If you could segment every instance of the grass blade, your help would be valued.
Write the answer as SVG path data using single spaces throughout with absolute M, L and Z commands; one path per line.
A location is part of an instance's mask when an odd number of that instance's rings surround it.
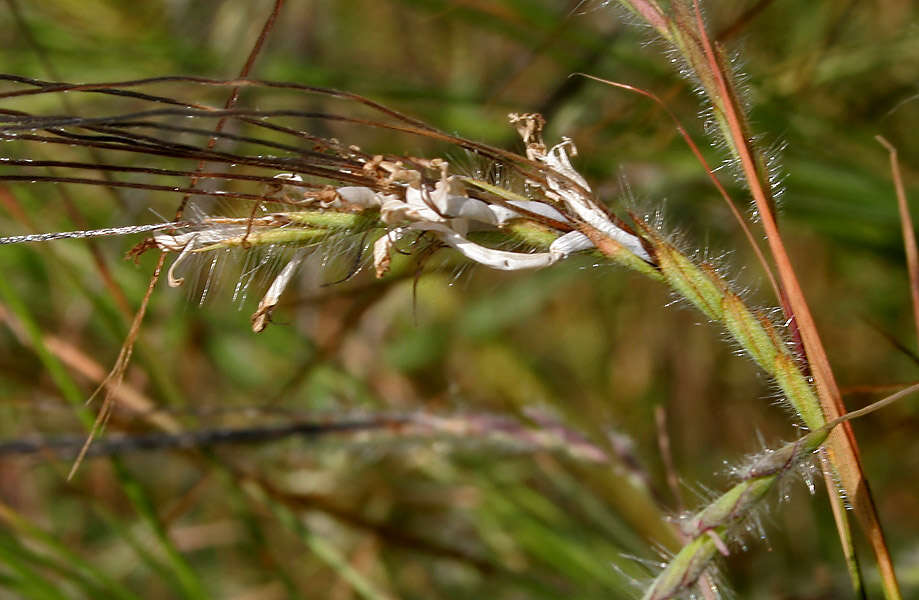
M 897 149 L 887 140 L 881 136 L 876 136 L 877 141 L 888 150 L 890 158 L 890 167 L 895 189 L 904 245 L 907 261 L 908 272 L 913 309 L 914 324 L 917 330 L 917 341 L 919 341 L 919 250 L 917 250 L 917 243 L 899 163 Z

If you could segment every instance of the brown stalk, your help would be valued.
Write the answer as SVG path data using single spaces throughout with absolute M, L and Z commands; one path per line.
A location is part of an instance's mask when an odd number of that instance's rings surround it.
M 284 0 L 275 0 L 273 8 L 250 52 L 245 63 L 240 72 L 239 78 L 246 78 L 250 73 L 255 61 L 263 46 L 283 6 Z M 229 110 L 235 106 L 239 99 L 240 87 L 234 86 L 225 104 L 224 109 Z M 191 194 L 184 196 L 176 212 L 174 220 L 180 220 Z M 227 117 L 222 117 L 215 126 L 215 133 L 221 133 L 226 123 Z M 212 150 L 219 139 L 215 136 L 210 138 L 207 145 L 207 150 Z M 198 176 L 194 175 L 190 181 L 190 188 L 196 188 L 198 181 Z M 197 171 L 204 171 L 205 161 L 203 160 L 198 163 Z
M 898 151 L 891 143 L 882 136 L 878 135 L 875 139 L 888 150 L 890 158 L 890 167 L 895 188 L 907 261 L 908 272 L 913 308 L 914 324 L 917 329 L 917 339 L 919 339 L 919 253 L 916 240 L 898 159 Z
M 797 324 L 825 416 L 829 420 L 835 419 L 846 412 L 824 348 L 804 295 L 779 232 L 769 198 L 758 175 L 757 165 L 749 140 L 744 134 L 744 127 L 717 56 L 705 29 L 698 0 L 693 0 L 700 39 L 719 94 L 723 99 L 723 115 L 729 127 L 746 178 L 760 215 L 785 293 L 792 311 L 791 317 Z M 867 481 L 863 474 L 857 445 L 850 424 L 844 423 L 830 434 L 826 448 L 831 464 L 838 472 L 839 482 L 850 498 L 855 514 L 869 539 L 875 554 L 887 598 L 896 599 L 901 598 L 893 565 Z M 845 512 L 841 510 L 838 502 L 831 502 L 842 542 L 845 546 L 851 543 Z M 832 474 L 824 470 L 825 479 L 831 498 L 836 496 L 836 483 Z
M 114 365 L 96 392 L 105 389 L 104 400 L 85 442 L 73 464 L 67 478 L 71 479 L 84 458 L 94 438 L 104 427 L 110 416 L 114 405 L 115 394 L 122 381 L 133 352 L 134 346 L 153 291 L 159 279 L 167 255 L 165 251 L 160 255 L 141 303 L 135 314 L 128 333 Z M 254 45 L 240 74 L 240 78 L 247 77 L 283 5 L 284 0 L 275 0 L 275 4 Z M 239 88 L 235 87 L 224 108 L 230 110 L 238 100 Z M 190 195 L 189 193 L 182 200 L 176 212 L 175 220 L 180 220 Z M 213 137 L 209 140 L 207 149 L 211 150 L 217 142 L 218 137 Z M 216 132 L 220 133 L 225 122 L 223 117 L 216 126 Z M 190 188 L 196 188 L 198 176 L 191 177 Z M 204 170 L 205 162 L 201 160 L 196 171 L 200 172 Z
M 160 255 L 144 296 L 131 324 L 130 328 L 114 365 L 87 402 L 91 401 L 101 390 L 105 390 L 103 402 L 83 446 L 77 456 L 67 476 L 67 480 L 72 479 L 86 455 L 92 442 L 105 426 L 111 414 L 116 396 L 131 358 L 136 340 L 152 294 L 166 260 L 167 253 L 163 251 Z
M 507 166 L 526 179 L 544 182 L 543 165 L 512 152 L 442 132 L 424 123 L 357 94 L 332 89 L 293 83 L 242 78 L 223 80 L 189 76 L 165 76 L 132 80 L 91 84 L 77 84 L 41 81 L 12 75 L 2 74 L 0 79 L 25 83 L 37 88 L 0 93 L 0 99 L 60 92 L 89 92 L 123 96 L 186 107 L 182 109 L 162 109 L 120 116 L 116 119 L 161 116 L 195 116 L 215 118 L 233 117 L 257 126 L 269 126 L 257 119 L 269 116 L 295 116 L 333 120 L 422 136 L 453 144 L 490 159 L 506 162 Z M 398 121 L 390 123 L 323 113 L 309 113 L 302 111 L 270 111 L 218 109 L 202 105 L 185 104 L 171 99 L 116 88 L 130 88 L 166 82 L 184 82 L 217 87 L 261 87 L 313 93 L 353 101 Z M 90 146 L 101 148 L 175 156 L 193 157 L 188 147 L 165 144 L 165 149 L 146 145 L 135 147 L 69 138 L 65 140 L 22 134 L 15 138 Z M 112 122 L 113 117 L 93 118 L 24 118 L 23 113 L 1 112 L 15 117 L 22 124 L 3 128 L 9 131 L 50 127 L 83 126 L 89 124 L 104 124 Z M 208 153 L 222 155 L 218 152 L 201 150 L 195 156 L 201 156 Z M 299 170 L 309 167 L 304 163 L 295 166 Z M 216 131 L 215 138 L 227 135 Z M 247 164 L 258 165 L 251 158 Z M 240 162 L 234 158 L 231 162 Z
M 912 381 L 914 382 L 881 384 L 869 384 L 846 386 L 841 389 L 843 395 L 883 394 L 894 392 L 904 388 L 919 384 L 919 381 Z

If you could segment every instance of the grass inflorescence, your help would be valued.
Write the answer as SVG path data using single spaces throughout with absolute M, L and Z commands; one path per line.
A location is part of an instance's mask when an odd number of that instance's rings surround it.
M 170 449 L 222 483 L 201 482 L 161 515 L 147 484 L 117 457 L 106 463 L 157 549 L 149 553 L 116 515 L 105 516 L 149 571 L 160 574 L 171 590 L 187 597 L 208 597 L 211 585 L 181 547 L 199 539 L 170 527 L 212 484 L 229 491 L 217 500 L 232 508 L 232 538 L 249 540 L 272 575 L 266 595 L 295 596 L 305 588 L 300 571 L 283 552 L 265 553 L 266 519 L 309 553 L 323 592 L 336 597 L 436 596 L 485 589 L 550 598 L 578 590 L 585 597 L 607 597 L 638 581 L 644 600 L 715 595 L 713 560 L 734 554 L 774 493 L 819 452 L 854 590 L 864 589 L 842 500 L 849 503 L 873 547 L 885 597 L 900 598 L 898 584 L 829 360 L 777 225 L 782 143 L 764 149 L 750 121 L 752 88 L 722 44 L 757 13 L 745 13 L 719 35 L 709 35 L 699 1 L 621 0 L 633 23 L 644 24 L 663 41 L 680 77 L 694 87 L 706 106 L 699 124 L 684 126 L 670 107 L 675 97 L 593 77 L 619 88 L 653 100 L 668 140 L 674 123 L 687 144 L 676 161 L 660 156 L 663 173 L 691 154 L 699 180 L 714 184 L 750 245 L 776 297 L 765 301 L 737 290 L 729 268 L 714 264 L 694 234 L 675 242 L 679 211 L 661 222 L 630 211 L 592 162 L 602 153 L 555 102 L 586 87 L 587 77 L 570 78 L 538 112 L 509 114 L 518 140 L 488 130 L 488 144 L 440 129 L 369 97 L 328 87 L 257 78 L 249 73 L 285 3 L 276 2 L 237 78 L 137 76 L 104 83 L 71 83 L 14 75 L 2 76 L 0 135 L 11 149 L 0 182 L 17 192 L 2 201 L 21 229 L 0 239 L 6 245 L 81 239 L 91 246 L 99 283 L 80 278 L 65 256 L 60 266 L 109 317 L 113 333 L 126 341 L 110 375 L 66 337 L 43 332 L 36 315 L 47 309 L 42 299 L 26 303 L 3 277 L 0 316 L 21 343 L 34 350 L 59 393 L 76 406 L 86 395 L 67 369 L 90 381 L 104 399 L 95 423 L 80 409 L 89 438 L 22 438 L 0 445 L 0 453 L 66 457 L 78 476 L 102 457 Z M 598 270 L 620 301 L 638 303 L 622 328 L 630 347 L 615 353 L 613 391 L 627 396 L 630 386 L 666 387 L 667 377 L 646 375 L 666 357 L 648 350 L 657 334 L 638 323 L 666 319 L 624 291 L 643 279 L 667 291 L 727 336 L 728 344 L 764 372 L 802 436 L 731 467 L 732 482 L 675 521 L 663 517 L 665 501 L 633 447 L 609 431 L 609 394 L 573 382 L 596 378 L 597 349 L 612 327 L 578 327 L 576 314 L 590 299 L 573 282 L 607 264 L 620 267 L 614 276 Z M 213 344 L 231 382 L 189 388 L 190 373 L 202 373 L 207 360 L 175 360 L 146 346 L 143 321 L 163 317 L 158 277 L 172 287 L 184 287 L 203 301 L 221 280 L 230 280 L 239 307 L 251 287 L 264 293 L 250 317 L 252 331 L 283 341 L 267 352 L 237 352 L 233 328 L 222 324 Z M 185 428 L 194 417 L 157 409 L 146 392 L 188 409 L 190 398 L 253 397 L 249 382 L 262 378 L 277 388 L 255 412 L 261 420 L 272 414 L 267 405 L 308 396 L 308 410 L 276 413 L 281 424 L 228 421 L 227 426 Z M 69 221 L 35 227 L 21 208 L 51 190 L 111 194 L 114 210 L 94 229 L 73 208 Z M 145 236 L 127 255 L 144 266 L 156 255 L 154 273 L 135 315 L 96 242 L 113 236 Z M 532 357 L 511 351 L 507 325 L 540 311 L 559 335 L 534 338 Z M 262 472 L 254 445 L 294 438 L 311 441 L 307 453 L 288 456 L 288 471 Z M 477 303 L 452 286 L 470 264 L 509 274 Z M 71 587 L 131 598 L 131 593 L 96 567 L 75 561 L 81 572 Z M 62 560 L 72 560 L 10 506 L 0 502 L 0 518 Z M 14 563 L 10 587 L 53 597 L 41 574 L 25 562 Z M 692 140 L 696 132 L 708 132 L 737 186 L 726 184 Z M 665 547 L 666 563 L 651 573 L 624 557 L 649 541 Z M 286 320 L 306 306 L 319 306 L 306 348 Z M 438 503 L 414 494 L 441 485 L 456 493 L 449 516 L 425 512 Z M 581 40 L 536 8 L 526 17 L 549 28 L 570 52 Z M 486 389 L 484 411 L 453 411 L 459 389 Z M 604 45 L 620 35 L 613 25 L 570 71 L 592 71 Z M 137 199 L 172 198 L 152 224 L 131 206 Z M 387 571 L 390 545 L 424 557 L 396 573 Z M 731 198 L 749 192 L 758 217 L 747 222 Z M 93 438 L 107 429 L 130 429 L 141 421 L 155 431 Z M 443 526 L 442 534 L 412 520 L 416 510 Z M 756 427 L 736 424 L 723 433 L 751 438 Z M 524 35 L 495 11 L 503 36 Z M 597 315 L 615 314 L 608 297 L 591 306 Z M 487 101 L 505 113 L 520 107 L 500 102 L 501 88 Z M 438 102 L 459 107 L 462 93 L 451 89 Z M 446 561 L 450 568 L 427 574 L 427 560 Z M 187 334 L 165 328 L 155 344 Z M 466 152 L 479 167 L 468 169 L 456 152 Z M 552 289 L 564 291 L 552 317 Z M 143 371 L 131 371 L 135 344 Z M 559 498 L 574 498 L 572 510 L 560 510 Z M 506 469 L 494 457 L 520 460 Z M 703 354 L 679 361 L 704 365 Z M 663 198 L 647 202 L 658 212 Z

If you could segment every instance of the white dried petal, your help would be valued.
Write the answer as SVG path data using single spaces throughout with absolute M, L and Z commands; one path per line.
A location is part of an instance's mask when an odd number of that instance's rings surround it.
M 169 286 L 174 288 L 179 287 L 184 283 L 185 279 L 181 277 L 176 277 L 175 272 L 178 267 L 196 246 L 197 240 L 197 233 L 192 233 L 182 248 L 180 253 L 169 268 L 167 272 L 167 282 Z
M 162 233 L 153 235 L 153 241 L 160 250 L 181 252 L 193 241 L 196 247 L 219 243 L 229 239 L 243 235 L 246 231 L 246 227 L 235 226 L 212 226 L 207 229 L 183 233 L 177 235 Z
M 572 231 L 556 239 L 549 247 L 549 252 L 561 254 L 564 257 L 577 252 L 590 249 L 595 247 L 593 242 L 585 235 L 578 231 Z
M 552 206 L 545 203 L 534 201 L 507 201 L 512 205 L 519 208 L 524 211 L 546 217 L 564 223 L 570 223 L 569 219 Z M 517 211 L 507 206 L 493 204 L 495 205 L 489 205 L 489 209 L 493 214 L 495 218 L 495 225 L 500 226 L 504 225 L 513 220 L 528 218 L 528 215 Z
M 188 245 L 189 241 L 197 235 L 197 231 L 175 235 L 163 233 L 154 234 L 153 240 L 157 248 L 162 250 L 180 252 Z
M 543 159 L 543 162 L 552 169 L 570 179 L 588 191 L 592 190 L 587 182 L 574 168 L 571 164 L 567 148 L 571 149 L 571 155 L 577 155 L 577 151 L 573 142 L 568 138 L 563 138 L 563 141 L 552 147 Z
M 263 297 L 251 318 L 252 330 L 256 333 L 263 331 L 267 326 L 271 313 L 278 303 L 282 294 L 292 279 L 297 270 L 309 252 L 307 248 L 301 248 L 294 255 L 275 278 Z
M 550 187 L 581 220 L 602 232 L 637 256 L 648 262 L 653 262 L 638 237 L 622 229 L 613 223 L 604 211 L 594 203 L 592 199 L 556 178 L 548 176 L 547 181 Z M 586 191 L 590 190 L 583 178 L 572 167 L 565 148 L 571 144 L 568 140 L 553 147 L 544 159 L 545 164 L 582 186 Z
M 405 229 L 401 227 L 387 232 L 374 243 L 372 251 L 375 273 L 377 278 L 381 278 L 388 270 L 391 263 L 391 252 L 395 243 L 404 235 Z
M 521 270 L 541 268 L 549 266 L 566 256 L 559 252 L 533 253 L 518 253 L 488 248 L 472 242 L 452 229 L 440 223 L 426 223 L 420 222 L 410 225 L 408 229 L 428 231 L 435 232 L 440 240 L 452 247 L 471 260 L 488 267 L 500 270 Z
M 461 218 L 492 226 L 497 226 L 499 222 L 492 206 L 487 203 L 480 200 L 463 196 L 449 196 L 445 198 L 442 198 L 438 208 L 444 216 L 452 218 Z
M 336 189 L 337 195 L 346 203 L 351 206 L 357 206 L 365 209 L 379 207 L 382 203 L 380 195 L 371 188 L 362 186 L 344 186 Z
M 405 196 L 404 200 L 394 196 L 385 197 L 381 205 L 381 219 L 385 224 L 398 225 L 413 221 L 434 221 L 438 222 L 445 220 L 441 216 L 425 203 L 422 197 L 422 193 L 419 189 L 410 187 L 405 189 Z
M 438 194 L 458 196 L 463 197 L 467 196 L 466 187 L 463 181 L 455 176 L 446 176 L 448 165 L 445 161 L 442 165 L 442 178 L 435 185 L 435 193 Z
M 279 173 L 274 176 L 275 179 L 280 179 L 290 181 L 297 183 L 302 183 L 303 181 L 302 177 L 298 174 L 294 173 Z
M 609 221 L 605 214 L 599 219 L 590 219 L 583 215 L 584 221 L 604 233 L 606 236 L 620 244 L 635 255 L 649 263 L 654 263 L 638 237 L 625 231 Z
M 489 208 L 494 216 L 498 226 L 504 225 L 513 220 L 521 218 L 520 214 L 513 210 L 504 206 L 498 205 L 490 205 Z

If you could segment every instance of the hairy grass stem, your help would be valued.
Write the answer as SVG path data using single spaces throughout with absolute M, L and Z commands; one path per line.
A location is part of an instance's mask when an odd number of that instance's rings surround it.
M 392 107 L 392 91 L 366 87 L 387 103 L 325 85 L 358 89 L 344 77 L 287 76 L 273 66 L 270 80 L 251 75 L 272 29 L 299 7 L 275 0 L 247 31 L 254 40 L 237 77 L 102 75 L 114 82 L 74 83 L 0 74 L 0 138 L 11 152 L 0 160 L 0 201 L 22 230 L 5 232 L 0 247 L 15 256 L 17 244 L 83 239 L 108 296 L 94 297 L 95 278 L 78 273 L 79 252 L 49 272 L 51 283 L 64 268 L 125 341 L 108 377 L 80 338 L 86 319 L 53 332 L 35 316 L 60 298 L 23 300 L 9 276 L 0 277 L 0 318 L 82 417 L 89 438 L 15 435 L 0 452 L 75 457 L 71 477 L 85 456 L 114 457 L 86 464 L 74 487 L 108 467 L 155 549 L 148 549 L 121 517 L 102 516 L 147 569 L 185 597 L 209 597 L 213 584 L 198 571 L 194 548 L 220 528 L 188 533 L 186 522 L 210 520 L 208 473 L 219 473 L 234 539 L 247 537 L 244 564 L 269 564 L 275 579 L 262 588 L 298 596 L 307 563 L 331 597 L 379 598 L 481 592 L 483 574 L 530 598 L 605 597 L 636 581 L 645 600 L 718 595 L 713 560 L 741 546 L 745 531 L 758 534 L 766 496 L 819 455 L 855 595 L 866 596 L 845 508 L 848 500 L 872 544 L 887 599 L 902 597 L 848 421 L 914 391 L 912 387 L 865 409 L 846 413 L 821 339 L 779 230 L 777 152 L 759 147 L 740 77 L 721 44 L 761 15 L 769 0 L 745 9 L 719 36 L 708 36 L 699 0 L 622 0 L 618 3 L 668 45 L 669 57 L 706 103 L 701 128 L 711 134 L 737 184 L 751 194 L 760 225 L 744 219 L 717 167 L 712 168 L 670 106 L 681 83 L 659 96 L 660 83 L 625 84 L 590 75 L 568 79 L 546 99 L 552 144 L 540 113 L 508 114 L 524 146 L 517 151 L 489 131 L 490 145 L 447 132 L 470 131 L 444 110 L 444 131 Z M 672 396 L 717 397 L 694 371 L 728 372 L 704 355 L 674 358 L 654 346 L 653 337 L 673 335 L 640 324 L 635 307 L 618 322 L 582 327 L 582 312 L 606 313 L 644 283 L 619 277 L 595 300 L 562 283 L 615 264 L 663 286 L 677 302 L 691 306 L 765 373 L 802 437 L 730 468 L 734 483 L 674 523 L 661 515 L 665 501 L 636 446 L 607 427 L 620 393 L 655 387 Z M 645 96 L 664 125 L 646 140 L 648 165 L 624 165 L 628 181 L 689 161 L 655 156 L 680 133 L 696 160 L 690 180 L 713 183 L 762 265 L 780 309 L 763 310 L 699 244 L 669 233 L 682 219 L 662 219 L 665 190 L 638 210 L 622 187 L 598 176 L 610 163 L 589 133 L 647 126 L 636 107 L 616 104 L 614 120 L 601 111 L 588 117 L 562 102 L 586 78 Z M 249 319 L 266 352 L 247 352 L 222 323 L 154 333 L 158 350 L 182 340 L 203 351 L 177 354 L 174 368 L 129 365 L 145 318 L 167 319 L 169 294 L 154 295 L 159 278 L 203 301 L 238 271 L 232 302 L 241 309 L 251 288 L 265 291 Z M 517 99 L 513 86 L 555 43 L 580 60 L 568 72 L 600 71 L 607 43 L 622 60 L 619 26 L 585 41 L 536 6 L 519 13 L 499 3 L 460 11 L 513 30 L 546 21 L 548 37 L 489 97 L 515 97 L 503 112 L 532 103 Z M 77 589 L 133 597 L 102 565 L 73 564 L 3 497 L 0 516 L 19 536 L 0 535 L 0 558 L 13 556 L 20 537 L 49 549 L 48 567 Z M 226 424 L 198 426 L 181 406 L 246 395 L 266 405 L 309 398 L 308 408 L 264 425 L 225 414 Z M 172 497 L 124 467 L 122 453 L 172 449 L 204 475 Z M 49 210 L 37 228 L 23 208 L 46 205 L 45 190 L 114 194 L 114 209 L 92 227 L 70 200 L 66 216 Z M 112 236 L 143 236 L 127 256 L 154 269 L 146 285 L 121 288 L 95 243 Z M 454 285 L 469 265 L 532 273 L 464 308 Z M 59 597 L 42 577 L 40 555 L 25 554 L 0 575 L 35 595 Z M 507 324 L 535 311 L 555 334 L 529 341 L 540 353 L 516 356 Z M 914 295 L 915 251 L 896 148 L 881 138 L 890 155 Z M 467 84 L 447 78 L 418 98 L 463 112 Z M 241 445 L 290 438 L 330 441 L 303 453 Z M 648 571 L 628 557 L 650 540 L 669 558 Z M 72 376 L 105 396 L 94 422 L 82 404 L 85 392 Z M 464 410 L 469 383 L 490 382 L 481 409 Z M 136 209 L 159 198 L 177 200 L 150 224 Z M 389 541 L 422 557 L 406 565 L 383 552 Z M 669 483 L 681 497 L 668 442 L 662 443 Z M 228 378 L 189 388 L 191 377 L 220 371 Z M 406 71 L 421 73 L 430 56 L 405 61 Z M 618 335 L 630 345 L 613 353 L 602 342 Z M 244 382 L 271 379 L 265 398 Z M 424 32 L 432 24 L 400 23 L 399 30 Z M 495 448 L 523 464 L 492 461 Z M 282 469 L 262 468 L 261 457 L 270 453 Z M 29 14 L 9 0 L 20 28 Z M 397 452 L 403 441 L 421 439 L 412 453 Z M 442 452 L 467 443 L 479 452 Z M 204 346 L 208 327 L 223 334 Z M 265 541 L 273 522 L 284 535 Z M 643 419 L 625 409 L 614 420 Z M 211 370 L 208 351 L 226 363 Z M 154 411 L 157 395 L 174 402 Z M 93 439 L 109 427 L 126 432 Z M 141 299 L 132 320 L 129 298 Z M 762 226 L 770 256 L 760 249 Z M 139 431 L 140 417 L 155 431 Z

